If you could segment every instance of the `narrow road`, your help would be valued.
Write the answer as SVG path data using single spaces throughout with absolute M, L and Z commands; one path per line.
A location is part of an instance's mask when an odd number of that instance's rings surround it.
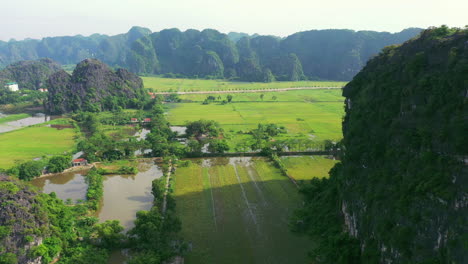
M 180 92 L 157 92 L 151 93 L 155 95 L 180 94 L 180 95 L 187 94 L 214 94 L 235 93 L 250 93 L 271 92 L 279 92 L 283 91 L 300 90 L 308 90 L 329 89 L 341 89 L 344 87 L 292 87 L 288 88 L 283 88 L 263 89 L 241 90 L 235 90 L 227 91 L 229 90 L 215 91 L 202 91 Z

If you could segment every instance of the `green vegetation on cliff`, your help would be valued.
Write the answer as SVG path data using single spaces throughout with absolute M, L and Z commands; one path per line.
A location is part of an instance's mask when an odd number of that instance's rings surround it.
M 51 75 L 61 69 L 60 65 L 54 61 L 50 59 L 43 58 L 35 61 L 20 61 L 12 64 L 0 71 L 0 87 L 2 88 L 5 83 L 13 81 L 18 83 L 19 88 L 22 89 L 36 90 L 40 88 L 45 88 L 46 81 L 49 77 Z
M 365 64 L 367 60 L 385 46 L 404 42 L 418 34 L 420 29 L 410 28 L 394 34 L 386 32 L 342 30 L 314 30 L 295 33 L 283 39 L 275 36 L 267 36 L 239 34 L 226 35 L 216 30 L 208 29 L 201 31 L 190 29 L 183 32 L 174 28 L 152 33 L 149 29 L 134 26 L 129 32 L 113 36 L 94 34 L 88 37 L 79 36 L 51 37 L 40 40 L 13 41 L 7 42 L 0 41 L 0 66 L 5 66 L 16 61 L 37 59 L 46 57 L 54 59 L 64 65 L 75 64 L 87 58 L 96 58 L 113 67 L 124 67 L 135 73 L 148 74 L 162 74 L 168 77 L 189 77 L 239 79 L 237 80 L 268 82 L 275 80 L 284 81 L 295 81 L 303 79 L 350 80 Z
M 149 98 L 144 90 L 142 81 L 138 76 L 123 69 L 119 69 L 115 72 L 102 62 L 94 59 L 87 59 L 79 63 L 71 75 L 62 70 L 52 75 L 47 82 L 47 86 L 49 90 L 48 99 L 45 104 L 45 108 L 49 113 L 58 114 L 81 111 L 98 112 L 105 110 L 115 110 L 132 107 L 135 108 L 143 108 L 145 102 L 145 98 Z
M 468 170 L 464 160 L 468 154 L 466 132 L 468 128 L 467 88 L 468 80 L 468 29 L 451 29 L 444 27 L 426 30 L 420 37 L 401 46 L 387 47 L 362 70 L 344 89 L 346 100 L 346 115 L 343 125 L 343 141 L 344 151 L 341 163 L 332 168 L 330 179 L 315 180 L 302 191 L 306 200 L 305 206 L 298 211 L 293 221 L 293 230 L 310 235 L 314 241 L 312 254 L 316 263 L 464 263 L 468 261 L 466 253 L 467 215 L 467 196 L 466 191 Z

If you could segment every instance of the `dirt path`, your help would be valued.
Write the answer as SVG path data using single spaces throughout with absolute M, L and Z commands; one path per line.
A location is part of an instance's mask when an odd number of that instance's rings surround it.
M 156 95 L 160 94 L 162 95 L 173 94 L 181 94 L 179 95 L 188 94 L 215 94 L 236 93 L 250 93 L 271 92 L 279 92 L 283 91 L 300 90 L 308 90 L 329 89 L 342 89 L 342 87 L 292 87 L 288 88 L 284 88 L 264 89 L 240 90 L 226 91 L 228 90 L 218 91 L 203 91 L 181 92 L 158 92 L 152 93 Z
M 162 214 L 164 215 L 166 211 L 167 207 L 167 197 L 169 190 L 169 186 L 171 174 L 172 168 L 172 163 L 170 160 L 169 163 L 168 171 L 166 179 L 165 190 L 163 198 L 162 210 Z

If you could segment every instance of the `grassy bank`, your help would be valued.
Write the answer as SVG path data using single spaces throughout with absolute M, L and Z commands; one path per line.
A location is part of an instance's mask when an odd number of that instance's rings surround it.
M 25 118 L 29 117 L 31 115 L 24 113 L 20 114 L 17 114 L 9 115 L 5 117 L 0 117 L 0 124 L 3 124 L 9 122 L 14 121 Z

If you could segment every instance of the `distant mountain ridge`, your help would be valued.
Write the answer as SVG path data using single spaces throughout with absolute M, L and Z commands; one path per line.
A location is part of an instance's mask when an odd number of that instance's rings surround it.
M 180 77 L 227 78 L 249 81 L 271 81 L 271 73 L 278 80 L 322 79 L 335 80 L 350 80 L 365 64 L 369 58 L 376 54 L 385 46 L 402 43 L 420 33 L 421 29 L 411 28 L 394 34 L 386 32 L 342 30 L 314 30 L 295 33 L 285 38 L 237 33 L 224 34 L 212 29 L 206 29 L 202 31 L 190 29 L 183 32 L 177 29 L 167 29 L 157 32 L 141 27 L 132 27 L 127 33 L 111 36 L 96 34 L 87 37 L 81 36 L 48 37 L 41 40 L 32 40 L 0 42 L 0 67 L 22 60 L 33 60 L 46 57 L 63 64 L 75 64 L 87 58 L 96 58 L 113 67 L 123 67 L 139 74 L 173 74 Z

